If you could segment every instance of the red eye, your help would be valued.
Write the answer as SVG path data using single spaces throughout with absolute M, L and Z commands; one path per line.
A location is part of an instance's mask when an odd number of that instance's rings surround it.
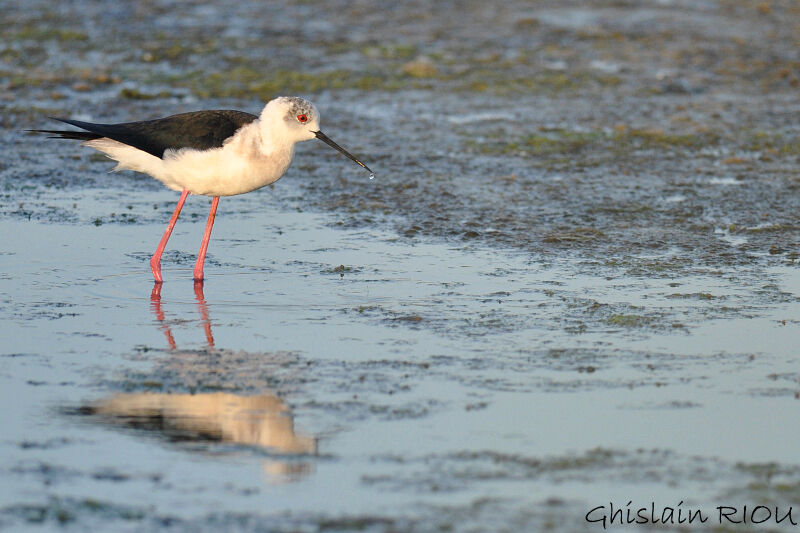
M 308 118 L 306 114 L 301 114 L 297 116 L 298 121 L 302 123 L 303 123 L 307 122 Z

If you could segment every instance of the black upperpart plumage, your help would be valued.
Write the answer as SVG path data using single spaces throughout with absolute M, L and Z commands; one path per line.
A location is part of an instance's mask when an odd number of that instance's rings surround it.
M 98 124 L 69 119 L 50 117 L 57 120 L 83 129 L 87 132 L 52 130 L 30 130 L 36 132 L 53 134 L 60 138 L 87 141 L 105 137 L 139 149 L 160 158 L 167 149 L 176 149 L 187 148 L 204 150 L 221 147 L 226 139 L 230 138 L 243 126 L 257 120 L 257 116 L 246 112 L 231 110 L 210 110 L 178 114 L 159 119 L 117 124 Z

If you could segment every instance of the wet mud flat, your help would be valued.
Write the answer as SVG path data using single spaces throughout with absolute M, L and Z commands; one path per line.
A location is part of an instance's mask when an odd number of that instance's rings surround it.
M 0 317 L 1 357 L 0 526 L 9 530 L 250 531 L 571 531 L 602 527 L 584 519 L 617 507 L 703 510 L 709 527 L 744 528 L 717 520 L 717 506 L 779 508 L 781 517 L 797 499 L 800 465 L 796 459 L 800 314 L 798 6 L 790 2 L 519 3 L 450 5 L 404 4 L 393 10 L 352 3 L 284 4 L 77 3 L 3 6 L 0 57 L 0 136 L 5 156 L 0 163 Z M 257 112 L 266 99 L 286 92 L 310 97 L 321 110 L 324 130 L 377 171 L 373 182 L 333 151 L 306 142 L 284 180 L 243 198 L 222 199 L 203 286 L 189 278 L 209 201 L 190 197 L 163 261 L 166 283 L 154 292 L 146 264 L 177 197 L 147 177 L 107 173 L 111 162 L 74 145 L 23 135 L 21 129 L 46 126 L 45 114 L 118 122 L 204 108 L 234 108 Z M 764 526 L 792 529 L 772 517 Z

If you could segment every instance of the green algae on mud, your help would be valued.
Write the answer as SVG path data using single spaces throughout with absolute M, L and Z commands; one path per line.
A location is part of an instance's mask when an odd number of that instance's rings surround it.
M 237 98 L 256 97 L 267 100 L 278 94 L 319 92 L 325 90 L 348 89 L 371 90 L 389 90 L 402 88 L 404 84 L 398 79 L 379 74 L 365 74 L 344 70 L 338 70 L 308 73 L 291 70 L 270 70 L 269 76 L 265 77 L 263 71 L 239 66 L 230 71 L 207 74 L 200 72 L 182 75 L 180 80 L 169 80 L 173 86 L 187 87 L 199 98 Z
M 147 516 L 147 510 L 139 507 L 106 503 L 92 498 L 82 499 L 53 497 L 45 504 L 21 504 L 2 509 L 7 518 L 16 519 L 20 522 L 28 525 L 43 524 L 51 522 L 60 527 L 65 527 L 76 522 L 80 523 L 100 519 L 105 522 L 128 521 L 141 521 Z
M 669 133 L 659 129 L 632 128 L 618 123 L 611 132 L 606 129 L 590 131 L 542 127 L 540 133 L 523 135 L 517 138 L 509 138 L 505 131 L 482 133 L 483 141 L 465 139 L 465 146 L 482 154 L 497 155 L 516 155 L 523 156 L 531 154 L 542 157 L 545 161 L 553 156 L 601 150 L 607 150 L 616 157 L 631 156 L 635 151 L 664 149 L 683 150 L 694 152 L 711 149 L 720 145 L 724 141 L 719 134 L 711 131 L 676 133 Z M 796 137 L 787 138 L 783 133 L 751 132 L 736 132 L 734 137 L 725 140 L 731 152 L 758 152 L 761 158 L 771 158 L 792 157 L 800 154 L 800 140 Z M 748 161 L 730 158 L 723 160 L 727 165 Z

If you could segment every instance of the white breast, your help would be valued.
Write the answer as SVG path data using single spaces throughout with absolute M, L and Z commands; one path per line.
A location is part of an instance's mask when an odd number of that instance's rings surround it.
M 241 129 L 221 147 L 207 150 L 182 149 L 166 151 L 162 159 L 138 149 L 107 138 L 88 141 L 84 144 L 105 153 L 119 163 L 113 170 L 131 170 L 148 174 L 157 179 L 173 190 L 188 190 L 193 194 L 212 196 L 228 196 L 246 193 L 265 186 L 278 180 L 288 169 L 294 153 L 294 143 L 265 145 L 260 136 L 258 120 Z

